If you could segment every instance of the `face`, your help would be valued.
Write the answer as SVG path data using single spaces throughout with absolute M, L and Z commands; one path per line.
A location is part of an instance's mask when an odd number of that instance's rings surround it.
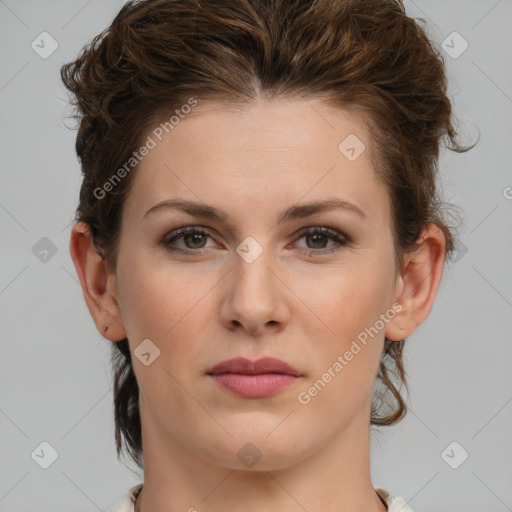
M 157 144 L 140 163 L 124 207 L 116 276 L 117 301 L 132 353 L 146 352 L 145 364 L 137 357 L 132 358 L 140 390 L 140 405 L 144 428 L 158 436 L 166 447 L 180 446 L 212 463 L 229 468 L 244 468 L 237 451 L 250 441 L 263 455 L 259 469 L 274 469 L 287 466 L 354 432 L 365 432 L 369 427 L 372 387 L 379 364 L 386 328 L 398 296 L 389 195 L 370 163 L 371 140 L 360 118 L 313 99 L 255 103 L 241 110 L 211 105 L 198 107 L 159 141 L 148 131 Z M 298 376 L 260 379 L 261 393 L 251 388 L 259 377 L 225 380 L 208 374 L 216 363 L 237 357 L 254 360 L 269 356 L 286 362 L 297 370 Z M 186 211 L 186 207 L 155 205 L 169 200 L 198 203 L 204 211 Z M 324 209 L 304 206 L 329 201 L 334 207 Z M 221 381 L 236 387 L 222 387 Z

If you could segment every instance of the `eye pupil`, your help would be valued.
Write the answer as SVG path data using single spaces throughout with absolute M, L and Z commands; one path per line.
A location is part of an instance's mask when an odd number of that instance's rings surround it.
M 204 246 L 205 239 L 204 241 L 205 236 L 203 234 L 199 233 L 191 233 L 193 234 L 189 234 L 185 235 L 184 239 L 187 246 L 190 244 L 186 243 L 192 238 L 192 242 L 193 246 L 189 248 L 197 248 L 199 247 L 195 245 L 196 242 L 200 242 L 200 239 L 203 238 L 203 242 L 202 246 L 200 243 L 199 248 L 200 248 Z
M 313 241 L 313 245 L 314 244 L 319 241 L 318 240 L 320 237 L 320 247 L 316 246 L 313 248 L 321 248 L 325 247 L 326 237 L 324 234 L 314 233 L 315 234 L 308 235 L 309 239 L 314 239 L 317 241 Z M 322 244 L 321 242 L 323 241 L 324 243 Z

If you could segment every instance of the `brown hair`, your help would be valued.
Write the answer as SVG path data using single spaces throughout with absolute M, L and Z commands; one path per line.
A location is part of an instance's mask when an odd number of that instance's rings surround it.
M 126 3 L 108 28 L 84 47 L 76 60 L 61 67 L 61 78 L 69 91 L 79 124 L 75 148 L 84 174 L 75 220 L 88 223 L 95 245 L 111 270 L 115 271 L 122 209 L 134 172 L 130 173 L 100 200 L 95 193 L 133 154 L 144 130 L 193 98 L 198 100 L 246 105 L 258 98 L 319 97 L 335 107 L 362 112 L 371 136 L 373 164 L 390 193 L 397 268 L 401 268 L 403 255 L 417 247 L 416 241 L 426 223 L 435 223 L 445 234 L 447 257 L 454 249 L 452 229 L 446 224 L 446 205 L 439 200 L 436 175 L 441 142 L 456 152 L 468 151 L 456 142 L 443 58 L 422 27 L 407 15 L 400 0 L 208 0 L 149 0 Z M 129 455 L 142 469 L 143 463 L 138 387 L 126 338 L 113 345 L 115 432 L 118 457 L 123 450 L 123 439 Z M 392 342 L 386 338 L 377 379 L 384 389 L 372 397 L 371 425 L 393 425 L 403 418 L 407 409 L 393 376 L 407 387 L 402 355 L 405 340 Z M 389 392 L 396 405 L 388 415 L 379 414 L 380 406 L 389 407 Z

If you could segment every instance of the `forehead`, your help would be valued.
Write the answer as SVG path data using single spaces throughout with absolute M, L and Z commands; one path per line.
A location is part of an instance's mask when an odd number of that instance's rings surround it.
M 231 210 L 238 216 L 250 215 L 251 210 L 262 213 L 275 205 L 325 199 L 326 195 L 348 200 L 379 215 L 387 215 L 386 205 L 378 205 L 387 198 L 387 193 L 371 164 L 372 143 L 363 119 L 357 113 L 340 110 L 314 99 L 263 101 L 241 108 L 209 103 L 196 106 L 191 114 L 185 115 L 174 125 L 156 124 L 143 134 L 142 141 L 151 141 L 152 148 L 139 164 L 136 170 L 126 209 L 140 217 L 153 205 L 174 196 L 222 206 L 224 210 Z

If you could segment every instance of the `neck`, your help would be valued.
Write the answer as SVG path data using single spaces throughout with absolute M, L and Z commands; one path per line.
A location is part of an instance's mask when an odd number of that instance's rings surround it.
M 386 512 L 387 508 L 374 489 L 371 481 L 369 457 L 369 422 L 367 416 L 362 414 L 346 427 L 342 433 L 337 432 L 322 445 L 310 454 L 303 454 L 291 464 L 281 465 L 271 458 L 268 467 L 263 465 L 264 457 L 249 470 L 229 467 L 233 462 L 227 454 L 224 460 L 212 457 L 210 453 L 199 453 L 193 446 L 181 442 L 163 429 L 161 424 L 148 414 L 143 414 L 141 402 L 142 433 L 145 465 L 144 472 L 144 487 L 135 504 L 135 512 L 171 512 L 176 511 L 203 512 L 254 512 L 264 510 L 270 512 L 295 512 L 299 510 L 321 510 L 325 512 Z

